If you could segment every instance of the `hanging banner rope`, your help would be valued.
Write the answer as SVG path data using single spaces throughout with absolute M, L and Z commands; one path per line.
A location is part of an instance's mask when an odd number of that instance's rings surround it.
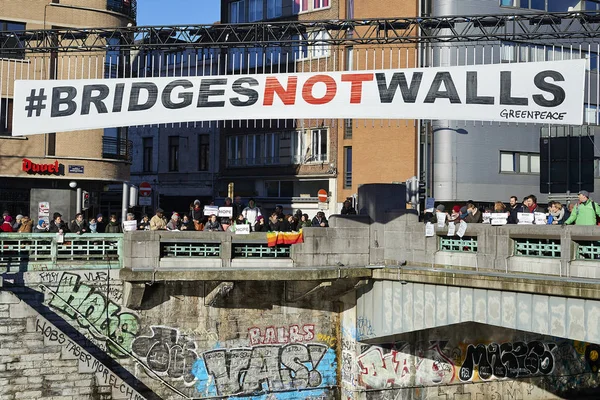
M 325 119 L 348 118 L 373 119 L 442 119 L 578 125 L 583 123 L 585 70 L 586 59 L 561 61 L 387 70 L 268 74 L 86 80 L 17 80 L 15 84 L 13 135 L 24 135 L 101 128 L 178 122 L 261 119 Z

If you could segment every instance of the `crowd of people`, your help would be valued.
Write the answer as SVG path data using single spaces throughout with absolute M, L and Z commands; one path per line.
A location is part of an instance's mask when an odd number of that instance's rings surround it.
M 600 206 L 591 199 L 588 191 L 582 190 L 578 193 L 578 202 L 573 202 L 565 205 L 557 201 L 550 201 L 546 207 L 538 205 L 536 196 L 531 194 L 523 198 L 521 203 L 516 196 L 511 196 L 507 205 L 500 201 L 496 201 L 493 207 L 478 208 L 473 201 L 469 201 L 464 205 L 453 205 L 451 212 L 447 212 L 443 204 L 438 205 L 434 211 L 425 213 L 423 221 L 437 223 L 441 218 L 446 222 L 486 223 L 490 223 L 490 219 L 485 217 L 492 215 L 505 214 L 507 224 L 517 224 L 524 221 L 519 221 L 519 215 L 540 213 L 545 214 L 544 224 L 557 225 L 600 225 Z
M 96 233 L 120 233 L 126 230 L 157 230 L 180 231 L 229 231 L 234 232 L 242 225 L 248 225 L 249 231 L 258 232 L 292 232 L 308 227 L 329 227 L 328 222 L 324 212 L 320 211 L 312 218 L 300 210 L 296 210 L 294 214 L 284 214 L 282 205 L 277 205 L 273 211 L 264 215 L 262 209 L 256 205 L 255 199 L 250 198 L 247 205 L 242 203 L 242 199 L 238 195 L 233 202 L 231 198 L 226 198 L 222 207 L 231 208 L 231 216 L 220 216 L 216 214 L 205 215 L 203 206 L 199 200 L 195 200 L 185 213 L 173 211 L 168 219 L 163 209 L 158 208 L 152 217 L 144 213 L 138 221 L 133 213 L 128 213 L 125 221 L 136 221 L 136 223 L 119 223 L 117 215 L 111 214 L 107 221 L 101 213 L 87 220 L 82 213 L 76 214 L 74 219 L 68 223 L 59 212 L 55 212 L 49 222 L 45 219 L 39 219 L 35 225 L 29 217 L 20 215 L 13 218 L 8 211 L 4 211 L 0 225 L 0 232 L 45 233 L 73 233 L 77 234 Z M 352 206 L 349 200 L 345 200 L 340 214 L 347 215 L 357 214 Z

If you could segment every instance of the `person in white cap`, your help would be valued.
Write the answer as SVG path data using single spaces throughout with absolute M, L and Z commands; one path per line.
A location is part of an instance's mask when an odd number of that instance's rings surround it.
M 565 222 L 565 224 L 586 225 L 597 225 L 597 218 L 600 217 L 600 208 L 594 201 L 589 198 L 589 192 L 585 190 L 581 190 L 578 194 L 579 203 L 574 208 L 569 218 Z

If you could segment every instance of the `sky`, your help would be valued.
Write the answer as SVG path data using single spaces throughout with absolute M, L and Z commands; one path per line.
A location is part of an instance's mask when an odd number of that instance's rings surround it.
M 182 25 L 205 24 L 211 24 L 220 20 L 220 0 L 137 0 L 137 26 L 158 25 Z

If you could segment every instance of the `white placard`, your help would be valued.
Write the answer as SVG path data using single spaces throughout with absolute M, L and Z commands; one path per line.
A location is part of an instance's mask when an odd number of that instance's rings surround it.
M 427 237 L 431 237 L 435 235 L 435 227 L 433 223 L 429 222 L 426 223 L 425 236 Z
M 535 224 L 546 225 L 547 223 L 547 215 L 546 213 L 536 212 L 534 214 L 534 222 Z
M 13 132 L 15 136 L 54 132 L 178 122 L 261 119 L 407 119 L 464 120 L 579 125 L 583 124 L 586 59 L 572 60 L 381 70 L 202 76 L 58 80 L 16 80 L 14 85 Z
M 437 222 L 437 226 L 440 228 L 444 228 L 447 216 L 447 214 L 443 212 L 436 212 Z
M 218 216 L 219 212 L 219 207 L 217 206 L 212 206 L 206 205 L 205 207 L 204 205 L 203 212 L 205 217 L 210 217 L 208 216 L 215 214 L 213 215 Z
M 235 226 L 235 234 L 249 234 L 250 232 L 250 225 L 246 224 L 240 224 Z
M 218 210 L 218 216 L 221 217 L 227 217 L 232 218 L 233 214 L 233 207 L 219 207 Z
M 482 223 L 489 224 L 490 224 L 491 217 L 491 213 L 489 212 L 486 212 L 482 213 Z
M 123 221 L 123 230 L 124 232 L 129 231 L 136 231 L 137 229 L 137 220 L 130 221 L 126 220 L 127 221 Z
M 448 225 L 448 229 L 447 236 L 454 236 L 455 234 L 456 227 L 454 222 L 449 222 Z
M 57 233 L 56 236 L 56 242 L 60 244 L 64 243 L 64 234 L 62 233 Z
M 529 224 L 527 225 L 533 224 L 534 220 L 534 214 L 532 213 L 517 213 L 518 224 Z
M 51 203 L 43 201 L 45 202 L 39 202 L 38 205 L 38 217 L 45 217 L 49 216 L 50 208 L 50 204 Z
M 496 226 L 502 225 L 506 225 L 509 214 L 510 213 L 491 213 L 491 225 Z
M 458 235 L 461 239 L 463 237 L 466 231 L 468 225 L 465 221 L 461 221 L 457 232 L 457 237 Z

